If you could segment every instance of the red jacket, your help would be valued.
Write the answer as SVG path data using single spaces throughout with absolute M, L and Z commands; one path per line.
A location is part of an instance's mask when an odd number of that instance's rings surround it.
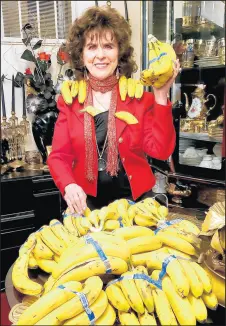
M 175 132 L 173 122 L 171 104 L 169 100 L 166 106 L 155 103 L 153 94 L 145 91 L 141 100 L 133 99 L 127 97 L 125 101 L 121 101 L 118 89 L 117 111 L 127 111 L 134 115 L 138 120 L 139 124 L 129 125 L 116 118 L 116 131 L 118 144 L 119 154 L 129 180 L 134 200 L 153 187 L 155 183 L 155 179 L 146 158 L 145 153 L 151 157 L 161 160 L 166 160 L 172 154 L 175 144 Z M 96 181 L 90 182 L 86 179 L 84 170 L 85 164 L 84 120 L 84 114 L 79 112 L 83 107 L 76 98 L 70 106 L 65 104 L 61 95 L 58 100 L 58 108 L 60 111 L 55 127 L 52 145 L 52 151 L 48 159 L 49 168 L 56 185 L 64 196 L 64 188 L 71 183 L 76 183 L 82 187 L 87 195 L 97 196 L 97 179 L 98 175 L 97 164 L 97 152 L 95 159 Z M 97 145 L 93 136 L 93 146 Z

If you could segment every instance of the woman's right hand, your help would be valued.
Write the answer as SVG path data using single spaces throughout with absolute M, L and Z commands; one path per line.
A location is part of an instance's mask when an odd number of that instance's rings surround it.
M 80 186 L 74 183 L 72 184 L 70 184 L 65 187 L 65 193 L 64 198 L 71 212 L 71 213 L 75 213 L 82 214 L 87 207 L 86 200 L 87 196 L 83 190 Z

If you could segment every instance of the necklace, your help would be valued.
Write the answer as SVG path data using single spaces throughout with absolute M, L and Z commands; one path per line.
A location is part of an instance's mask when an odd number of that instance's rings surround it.
M 101 153 L 100 154 L 99 148 L 97 143 L 97 139 L 96 142 L 97 149 L 98 155 L 98 171 L 102 171 L 106 170 L 107 164 L 106 162 L 102 157 L 104 153 L 107 142 L 108 135 L 107 134 L 104 142 L 104 145 Z
M 105 112 L 109 110 L 107 109 L 106 109 L 105 105 L 104 107 L 102 103 L 100 103 L 100 102 L 96 96 L 94 92 L 93 91 L 93 95 L 98 104 L 104 109 L 103 112 Z

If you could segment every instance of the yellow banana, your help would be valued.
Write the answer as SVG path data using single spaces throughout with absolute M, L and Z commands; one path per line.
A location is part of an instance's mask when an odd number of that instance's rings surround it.
M 176 319 L 172 310 L 168 299 L 164 291 L 161 290 L 156 288 L 152 292 L 154 301 L 155 309 L 156 312 L 161 325 L 177 325 L 177 323 Z
M 40 268 L 47 273 L 51 274 L 54 269 L 56 268 L 57 264 L 54 260 L 49 260 L 38 258 L 37 259 L 36 258 L 37 262 L 37 263 L 39 267 Z
M 73 81 L 69 80 L 64 80 L 66 81 L 63 81 L 61 88 L 61 93 L 64 100 L 66 104 L 71 105 L 73 101 L 73 99 L 71 93 L 71 82 Z
M 136 81 L 135 90 L 135 98 L 137 99 L 141 99 L 143 95 L 144 89 L 144 88 L 140 81 Z
M 92 225 L 88 219 L 89 218 L 81 217 L 77 216 L 76 218 L 75 216 L 75 221 L 74 221 L 78 231 L 81 237 L 82 236 L 83 236 L 87 234 L 92 227 Z
M 183 220 L 178 223 L 171 226 L 172 227 L 177 228 L 183 231 L 195 234 L 197 236 L 199 235 L 200 231 L 198 227 L 193 223 L 187 220 Z
M 153 325 L 157 325 L 156 320 L 154 314 L 155 313 L 148 313 L 148 312 L 145 308 L 145 313 L 143 315 L 139 315 L 138 318 L 141 326 L 142 325 L 149 325 L 149 326 Z
M 194 297 L 190 292 L 188 295 L 188 299 L 192 308 L 193 312 L 194 316 L 195 314 L 196 320 L 200 323 L 205 323 L 206 321 L 208 316 L 206 307 L 202 299 L 203 298 L 198 298 Z
M 79 236 L 78 231 L 75 225 L 75 219 L 74 215 L 69 212 L 69 210 L 68 208 L 63 216 L 63 223 L 65 227 L 68 231 L 68 232 L 76 237 L 78 237 Z
M 136 254 L 132 255 L 132 264 L 135 268 L 136 267 L 140 265 L 146 266 L 147 261 L 152 259 L 152 257 L 151 252 L 145 252 L 147 253 Z M 168 250 L 165 248 L 163 247 L 155 251 L 155 253 L 161 252 L 167 254 L 168 254 Z
M 44 225 L 39 231 L 42 240 L 55 254 L 60 255 L 61 255 L 66 248 L 62 241 L 56 237 L 49 226 Z
M 86 108 L 80 110 L 81 113 L 86 112 L 92 116 L 94 117 L 102 112 L 101 110 L 95 107 L 91 106 L 89 106 L 85 107 Z
M 146 308 L 149 313 L 152 313 L 154 310 L 154 304 L 151 287 L 149 283 L 145 280 L 139 279 L 135 279 L 135 283 L 139 293 Z M 135 272 L 139 274 L 143 274 L 148 275 L 148 273 L 145 267 L 141 266 L 138 266 L 135 270 Z
M 84 311 L 84 308 L 80 300 L 79 296 L 75 296 L 59 307 L 58 310 L 57 319 L 61 321 L 72 318 L 80 314 Z M 81 291 L 86 297 L 90 307 L 96 300 L 97 300 L 102 291 L 103 283 L 99 276 L 94 276 L 87 279 L 84 284 L 84 288 Z
M 136 207 L 133 206 L 135 205 L 131 205 L 128 209 L 128 216 L 131 224 L 132 226 L 134 218 L 136 215 Z
M 89 216 L 91 212 L 92 211 L 88 208 L 90 207 L 86 207 L 86 208 L 83 214 L 84 214 L 85 217 L 89 217 Z
M 49 224 L 53 233 L 54 233 L 56 237 L 62 241 L 66 248 L 67 247 L 68 247 L 75 244 L 76 243 L 74 237 L 71 237 L 71 236 L 61 222 L 56 219 L 52 219 Z
M 119 284 L 125 297 L 130 305 L 132 309 L 138 313 L 143 314 L 144 312 L 144 307 L 142 299 L 138 291 L 134 281 L 133 279 L 128 279 L 124 278 L 126 279 L 121 280 Z M 127 272 L 122 275 L 123 276 L 131 276 L 134 274 L 131 272 Z
M 216 310 L 218 306 L 218 301 L 216 296 L 214 292 L 212 292 L 208 294 L 207 293 L 203 293 L 202 298 L 207 308 L 211 309 L 212 310 Z
M 97 275 L 104 275 L 106 272 L 106 267 L 103 261 L 99 258 L 94 258 L 86 261 L 66 271 L 61 275 L 57 278 L 52 281 L 49 282 L 49 284 L 48 289 L 46 286 L 45 292 L 49 291 L 52 288 L 71 280 L 83 281 L 92 276 Z M 112 272 L 111 274 L 116 275 L 120 275 L 128 270 L 128 266 L 126 262 L 123 260 L 119 258 L 115 257 L 108 257 Z
M 52 259 L 54 254 L 52 250 L 42 241 L 41 236 L 39 232 L 36 232 L 36 244 L 33 250 L 33 253 L 35 257 L 39 258 L 48 259 Z
M 125 76 L 121 76 L 119 80 L 119 87 L 120 97 L 122 101 L 125 101 L 127 95 L 128 89 L 128 82 L 126 77 Z
M 174 286 L 181 297 L 185 297 L 188 295 L 189 291 L 189 283 L 178 260 L 176 259 L 172 259 L 168 264 L 166 268 L 166 272 L 169 276 Z M 162 263 L 168 256 L 169 258 L 169 254 L 159 253 L 151 252 L 150 255 L 150 260 L 147 261 L 147 267 L 152 270 L 157 269 L 161 270 L 162 268 Z
M 108 304 L 106 309 L 102 315 L 95 321 L 95 325 L 112 326 L 115 324 L 116 316 L 116 314 L 114 308 L 109 304 Z
M 148 252 L 156 250 L 162 247 L 162 243 L 158 237 L 154 236 L 150 237 L 151 236 L 144 236 L 140 237 L 136 237 L 138 238 L 128 240 L 127 243 L 130 250 L 131 254 L 134 254 Z
M 185 240 L 195 247 L 200 248 L 201 240 L 201 239 L 197 237 L 197 236 L 192 233 L 185 232 L 179 229 L 173 228 L 167 228 L 160 230 L 158 234 L 168 234 L 173 236 L 178 237 L 184 240 Z
M 96 210 L 91 211 L 88 217 L 88 219 L 92 225 L 94 225 L 95 228 L 98 228 L 99 227 L 98 222 L 99 224 L 99 218 L 98 216 L 99 210 L 95 209 Z
M 146 227 L 138 226 L 132 226 L 130 227 L 126 227 L 118 229 L 114 231 L 114 234 L 119 236 L 123 238 L 125 239 L 123 240 L 128 240 L 141 236 L 149 235 L 152 236 L 154 235 L 154 231 L 153 231 Z
M 212 291 L 212 286 L 211 281 L 208 274 L 206 272 L 198 263 L 194 262 L 190 262 L 191 266 L 195 271 L 200 281 L 202 282 L 203 286 L 204 292 L 208 294 Z
M 158 215 L 162 217 L 160 218 L 164 218 L 163 219 L 167 217 L 169 212 L 168 208 L 162 205 L 158 207 Z
M 128 226 L 132 225 L 130 223 L 130 221 L 128 216 L 128 212 L 127 212 L 129 205 L 128 206 L 128 201 L 125 199 L 119 199 L 117 202 L 117 210 L 119 214 L 122 219 L 122 221 L 123 225 Z
M 191 259 L 192 256 L 184 253 L 185 252 L 180 251 L 164 245 L 163 247 L 166 248 L 171 255 L 174 255 L 179 258 L 182 257 L 182 258 Z
M 74 81 L 72 81 L 71 86 L 71 96 L 74 98 L 78 95 L 79 85 L 78 81 L 76 80 Z
M 36 237 L 35 233 L 31 233 L 25 242 L 19 249 L 19 256 L 23 256 L 21 255 L 26 254 L 27 254 L 29 251 L 31 255 L 31 249 L 34 248 L 34 247 L 36 243 Z
M 136 84 L 136 80 L 135 80 L 132 78 L 128 78 L 128 95 L 130 98 L 134 98 L 135 96 Z
M 21 315 L 17 324 L 18 325 L 33 325 L 36 323 L 49 313 L 69 300 L 75 296 L 75 294 L 64 289 L 57 288 L 41 297 L 24 311 L 22 315 Z M 64 285 L 71 290 L 76 291 L 81 291 L 82 287 L 82 284 L 78 282 L 72 281 L 74 282 L 69 282 L 65 284 Z
M 109 231 L 110 231 L 120 228 L 120 222 L 116 220 L 107 220 L 104 224 L 104 228 L 102 229 Z
M 119 111 L 115 113 L 115 117 L 116 117 L 121 120 L 125 122 L 130 125 L 131 124 L 137 124 L 138 122 L 137 118 L 132 114 L 126 111 Z
M 57 264 L 59 262 L 60 258 L 61 257 L 55 254 L 53 257 L 54 260 Z
M 86 92 L 87 92 L 86 88 L 87 88 L 86 82 L 85 80 L 81 80 L 79 81 L 78 90 L 78 100 L 80 104 L 83 104 L 86 98 L 86 94 L 87 96 Z
M 141 215 L 136 215 L 134 219 L 134 223 L 135 221 L 136 225 L 146 227 L 156 226 L 157 224 L 157 222 L 149 218 L 142 217 Z
M 108 305 L 108 302 L 106 293 L 103 291 L 102 290 L 99 296 L 90 307 L 91 311 L 93 311 L 94 314 L 96 319 L 100 318 L 106 309 Z M 82 312 L 82 313 L 64 322 L 64 325 L 89 325 L 90 323 L 90 321 L 88 317 L 86 312 Z
M 211 247 L 217 251 L 218 252 L 222 254 L 224 253 L 224 249 L 222 248 L 219 235 L 219 231 L 217 229 L 213 236 L 211 240 L 211 244 L 210 242 Z
M 194 297 L 198 298 L 202 295 L 203 291 L 203 285 L 201 281 L 199 279 L 195 271 L 192 267 L 189 261 L 188 261 L 184 259 L 178 259 L 179 262 L 182 267 L 185 274 L 189 282 L 190 288 L 190 290 Z
M 129 311 L 130 307 L 130 306 L 123 293 L 120 287 L 115 284 L 110 284 L 106 289 L 106 293 L 110 302 L 117 310 L 126 312 Z
M 119 320 L 121 325 L 131 326 L 132 325 L 140 325 L 139 321 L 136 316 L 134 312 L 125 312 L 119 311 L 118 314 Z
M 31 252 L 29 256 L 28 267 L 30 269 L 37 269 L 38 267 L 37 261 L 32 252 Z
M 192 255 L 196 255 L 197 257 L 197 253 L 194 247 L 187 241 L 183 239 L 173 235 L 164 233 L 162 232 L 158 232 L 157 236 L 162 242 L 164 244 L 168 246 L 176 249 L 180 249 L 180 251 L 184 252 L 187 254 Z

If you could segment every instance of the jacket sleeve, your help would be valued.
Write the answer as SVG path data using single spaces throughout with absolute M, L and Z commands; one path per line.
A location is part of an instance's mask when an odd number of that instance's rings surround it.
M 143 149 L 146 154 L 153 158 L 164 160 L 168 159 L 173 152 L 175 147 L 176 137 L 175 129 L 173 124 L 172 107 L 171 103 L 168 99 L 167 105 L 160 105 L 155 102 L 153 94 L 148 94 L 152 96 L 151 97 L 148 104 L 149 106 L 144 116 L 143 145 Z M 150 101 L 152 102 L 150 106 Z
M 49 168 L 51 174 L 56 185 L 59 189 L 64 197 L 64 190 L 67 185 L 75 182 L 73 174 L 72 166 L 74 159 L 73 151 L 72 147 L 68 128 L 68 124 L 66 114 L 66 110 L 68 110 L 67 106 L 63 100 L 62 96 L 60 96 L 57 103 L 57 106 L 60 112 L 57 120 L 55 126 L 53 139 L 52 144 L 52 150 L 49 156 L 47 161 Z

